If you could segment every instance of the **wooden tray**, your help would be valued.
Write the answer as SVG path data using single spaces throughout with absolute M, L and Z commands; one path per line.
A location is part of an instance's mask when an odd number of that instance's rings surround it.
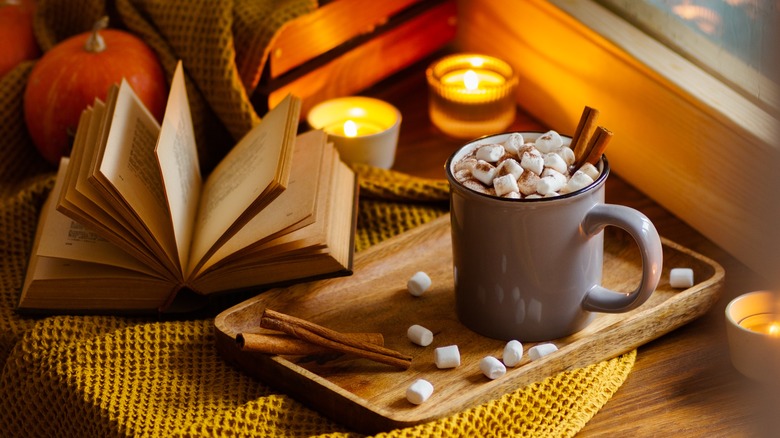
M 533 363 L 525 356 L 520 366 L 508 369 L 505 376 L 492 381 L 483 376 L 478 367 L 479 360 L 486 355 L 501 356 L 505 342 L 480 336 L 465 328 L 457 319 L 454 308 L 451 245 L 449 215 L 445 216 L 357 254 L 353 276 L 319 281 L 269 291 L 222 312 L 215 319 L 216 345 L 224 358 L 245 372 L 309 405 L 323 414 L 359 432 L 371 433 L 414 425 L 450 415 L 565 370 L 584 366 L 619 355 L 660 336 L 702 315 L 717 300 L 724 277 L 723 269 L 717 263 L 663 238 L 664 268 L 659 287 L 647 302 L 632 312 L 621 314 L 599 314 L 587 328 L 577 334 L 553 341 L 560 350 Z M 265 307 L 307 319 L 341 332 L 383 332 L 386 346 L 413 356 L 412 367 L 406 371 L 346 355 L 309 357 L 281 356 L 242 353 L 236 346 L 235 335 L 241 332 L 262 332 L 258 325 L 259 317 Z M 605 239 L 604 285 L 618 291 L 629 291 L 636 287 L 641 273 L 639 254 L 631 237 L 616 228 L 607 227 Z M 461 354 L 461 367 L 439 371 L 432 362 L 434 348 L 457 343 Z M 436 388 L 430 399 L 417 407 L 405 399 L 406 388 L 417 378 L 425 378 Z M 693 268 L 696 285 L 686 290 L 672 289 L 668 282 L 668 270 L 675 267 Z M 406 291 L 406 282 L 416 271 L 426 271 L 434 284 L 422 297 L 415 297 Z M 428 347 L 417 346 L 407 339 L 406 330 L 411 324 L 420 324 L 435 332 L 434 342 Z

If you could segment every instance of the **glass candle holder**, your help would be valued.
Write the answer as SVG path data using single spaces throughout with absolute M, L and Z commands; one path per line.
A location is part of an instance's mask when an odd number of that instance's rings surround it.
M 508 63 L 497 58 L 478 54 L 456 54 L 447 56 L 431 64 L 426 71 L 426 75 L 429 88 L 429 113 L 432 123 L 444 133 L 455 138 L 472 138 L 503 131 L 513 122 L 516 114 L 516 106 L 514 94 L 517 83 L 517 79 L 512 68 Z
M 391 168 L 394 162 L 401 122 L 401 113 L 396 107 L 382 100 L 358 96 L 352 96 L 328 100 L 317 105 L 307 114 L 307 123 L 314 129 L 323 129 L 339 151 L 341 159 L 348 164 L 363 163 L 386 169 Z

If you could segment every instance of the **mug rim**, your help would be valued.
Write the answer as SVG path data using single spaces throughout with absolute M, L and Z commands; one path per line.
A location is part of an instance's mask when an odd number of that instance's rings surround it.
M 450 155 L 445 164 L 445 171 L 451 187 L 454 185 L 466 191 L 471 194 L 498 201 L 530 203 L 539 202 L 551 202 L 575 197 L 600 187 L 606 179 L 611 170 L 609 164 L 606 154 L 602 154 L 600 160 L 602 167 L 599 177 L 592 183 L 587 186 L 572 192 L 555 196 L 527 199 L 506 198 L 479 192 L 465 186 L 456 180 L 452 172 L 452 165 L 453 161 L 460 151 L 468 145 L 491 137 L 506 136 L 516 133 L 521 134 L 537 134 L 542 135 L 549 131 L 510 131 L 506 132 L 487 135 L 473 139 L 462 145 Z M 560 135 L 569 139 L 572 137 L 566 135 Z

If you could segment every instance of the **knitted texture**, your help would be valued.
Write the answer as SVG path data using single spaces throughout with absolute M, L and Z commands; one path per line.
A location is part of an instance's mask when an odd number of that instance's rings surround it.
M 23 88 L 35 62 L 25 62 L 0 79 L 0 369 L 0 429 L 5 436 L 358 436 L 352 431 L 229 366 L 216 352 L 212 317 L 195 317 L 173 321 L 113 316 L 62 316 L 39 318 L 21 317 L 15 311 L 40 208 L 53 184 L 53 171 L 35 150 L 25 129 L 22 107 Z M 265 48 L 276 30 L 286 21 L 315 7 L 311 0 L 158 1 L 118 0 L 109 8 L 99 0 L 40 0 L 35 30 L 42 48 L 49 49 L 62 39 L 90 28 L 94 19 L 109 11 L 113 22 L 143 37 L 156 50 L 170 76 L 176 59 L 185 59 L 194 114 L 204 155 L 218 158 L 227 146 L 260 119 L 247 100 L 247 91 L 266 56 Z M 636 350 L 616 358 L 559 374 L 438 421 L 389 432 L 382 436 L 573 436 L 601 408 L 627 377 L 634 363 Z M 371 167 L 355 166 L 362 180 L 356 248 L 361 250 L 447 213 L 447 182 L 427 180 Z

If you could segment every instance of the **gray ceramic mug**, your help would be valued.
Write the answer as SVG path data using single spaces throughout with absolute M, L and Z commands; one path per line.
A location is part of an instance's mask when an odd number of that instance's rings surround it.
M 594 183 L 577 191 L 556 197 L 526 200 L 501 198 L 476 192 L 465 187 L 454 179 L 453 164 L 479 144 L 502 143 L 511 133 L 483 137 L 468 144 L 452 155 L 447 162 L 446 171 L 449 182 L 456 308 L 459 319 L 467 328 L 488 337 L 506 340 L 536 341 L 551 340 L 572 334 L 586 327 L 592 320 L 595 312 L 617 313 L 630 311 L 645 302 L 654 291 L 660 279 L 663 257 L 659 235 L 650 220 L 639 211 L 624 206 L 604 204 L 604 186 L 609 173 L 609 163 L 604 156 L 599 165 L 601 173 Z M 629 293 L 614 292 L 601 286 L 603 262 L 603 228 L 609 225 L 616 226 L 627 231 L 636 240 L 642 259 L 642 276 L 636 289 Z M 540 133 L 521 133 L 527 141 L 535 139 Z M 572 139 L 562 136 L 566 145 Z

